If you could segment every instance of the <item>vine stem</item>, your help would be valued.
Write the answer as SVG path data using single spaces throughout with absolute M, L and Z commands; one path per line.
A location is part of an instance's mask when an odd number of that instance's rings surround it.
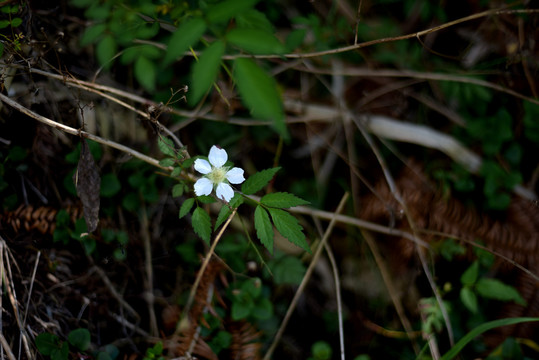
M 342 211 L 349 196 L 347 191 L 343 196 L 336 210 L 334 215 L 329 224 L 320 243 L 315 251 L 313 258 L 291 302 L 271 345 L 264 356 L 263 360 L 270 360 L 274 351 L 284 332 L 294 310 L 298 302 L 299 298 L 302 294 L 311 276 L 323 250 L 333 230 L 335 223 L 337 222 L 336 215 Z
M 179 336 L 180 332 L 185 328 L 183 327 L 187 324 L 188 316 L 189 312 L 193 304 L 196 292 L 204 274 L 207 267 L 215 251 L 215 249 L 223 234 L 226 229 L 235 215 L 237 211 L 237 206 L 229 216 L 217 235 L 216 236 L 214 241 L 205 257 L 201 267 L 198 273 L 194 283 L 190 291 L 188 299 L 180 320 L 177 326 L 173 337 Z

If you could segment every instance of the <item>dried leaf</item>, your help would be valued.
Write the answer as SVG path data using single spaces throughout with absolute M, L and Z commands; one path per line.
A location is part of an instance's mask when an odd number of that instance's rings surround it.
M 83 206 L 83 212 L 87 227 L 89 233 L 93 232 L 97 227 L 99 219 L 100 193 L 100 185 L 101 181 L 99 171 L 85 139 L 83 139 L 81 143 L 81 151 L 76 173 L 74 175 L 74 180 L 78 195 L 82 202 Z

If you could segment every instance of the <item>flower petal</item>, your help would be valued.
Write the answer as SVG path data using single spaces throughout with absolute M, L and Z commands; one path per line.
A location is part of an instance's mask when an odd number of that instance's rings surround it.
M 211 164 L 207 161 L 203 159 L 197 159 L 196 161 L 195 159 L 194 166 L 195 170 L 203 174 L 207 174 L 211 172 L 212 168 Z
M 223 149 L 221 149 L 214 145 L 210 150 L 209 155 L 208 157 L 211 164 L 215 167 L 222 167 L 226 162 L 228 158 L 227 152 Z
M 220 183 L 217 187 L 216 192 L 217 198 L 218 198 L 227 202 L 229 202 L 233 196 L 234 192 L 230 185 L 229 185 L 225 183 Z
M 195 193 L 197 196 L 208 195 L 210 194 L 213 188 L 213 185 L 209 179 L 205 178 L 199 178 L 194 185 L 194 189 Z
M 229 182 L 233 184 L 240 184 L 245 181 L 244 174 L 244 170 L 240 168 L 236 167 L 234 167 L 226 173 L 226 177 Z

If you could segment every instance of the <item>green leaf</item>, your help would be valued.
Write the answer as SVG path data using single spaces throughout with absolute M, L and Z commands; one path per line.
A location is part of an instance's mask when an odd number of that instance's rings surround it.
M 254 54 L 282 54 L 286 52 L 286 48 L 272 33 L 259 29 L 236 28 L 229 31 L 225 37 L 228 42 L 247 52 Z
M 268 19 L 264 13 L 254 9 L 250 9 L 235 16 L 235 20 L 238 28 L 243 28 L 258 29 L 263 30 L 269 33 L 273 33 L 275 30 L 273 25 Z
M 298 258 L 291 256 L 286 256 L 281 259 L 278 259 L 274 261 L 270 261 L 269 265 L 273 274 L 273 279 L 275 283 L 280 285 L 283 284 L 299 285 L 304 277 L 306 271 L 305 267 L 302 262 Z
M 194 204 L 195 200 L 194 198 L 187 198 L 182 204 L 180 208 L 179 214 L 179 218 L 181 218 L 188 214 Z
M 19 26 L 22 24 L 22 19 L 18 17 L 14 18 L 13 18 L 11 22 L 11 27 L 14 28 L 18 27 Z
M 479 271 L 479 263 L 478 261 L 474 261 L 474 263 L 462 274 L 461 279 L 460 278 L 461 282 L 464 286 L 470 286 L 474 284 L 477 280 L 478 275 Z
M 254 318 L 258 319 L 259 320 L 266 320 L 271 318 L 273 314 L 273 303 L 267 298 L 260 298 L 256 303 L 254 307 L 251 312 Z
M 195 232 L 198 235 L 209 245 L 211 240 L 211 220 L 209 214 L 201 208 L 197 207 L 193 213 L 192 220 L 192 225 Z
M 234 77 L 242 100 L 249 109 L 254 117 L 272 121 L 273 125 L 279 134 L 284 137 L 288 138 L 285 121 L 282 100 L 277 88 L 274 78 L 270 76 L 252 60 L 247 58 L 239 58 L 235 60 Z
M 243 198 L 239 193 L 235 193 L 233 197 L 227 206 L 226 205 L 222 206 L 217 218 L 214 228 L 215 229 L 216 229 L 223 224 L 230 215 L 233 212 L 230 210 L 238 207 L 244 202 Z
M 195 105 L 210 88 L 217 77 L 221 62 L 221 58 L 223 55 L 225 50 L 225 46 L 224 42 L 218 40 L 211 44 L 199 57 L 199 61 L 194 63 L 192 73 L 190 89 L 188 100 L 189 105 Z
M 174 185 L 172 191 L 172 196 L 174 197 L 178 197 L 183 195 L 185 188 L 185 184 L 181 183 Z
M 274 168 L 266 169 L 256 173 L 248 178 L 242 185 L 242 192 L 247 195 L 251 195 L 257 192 L 267 185 L 271 181 L 278 170 L 280 170 L 280 167 L 276 167 Z
M 166 158 L 159 161 L 159 165 L 166 167 L 168 167 L 172 166 L 176 163 L 174 158 Z
M 254 215 L 254 222 L 256 230 L 257 236 L 261 242 L 273 256 L 273 244 L 274 236 L 273 227 L 270 220 L 269 216 L 267 212 L 261 205 L 256 207 Z
M 254 302 L 249 298 L 248 298 L 241 301 L 233 301 L 231 309 L 231 316 L 234 321 L 240 320 L 246 318 L 250 313 L 254 306 Z
M 155 90 L 156 74 L 156 64 L 144 56 L 141 56 L 135 61 L 134 70 L 135 77 L 140 84 L 148 91 L 152 92 Z
M 107 173 L 109 174 L 105 174 L 101 179 L 101 182 L 100 195 L 107 198 L 115 195 L 121 190 L 121 186 L 120 182 L 115 174 L 111 173 Z
M 158 147 L 160 151 L 164 154 L 175 158 L 176 154 L 174 150 L 174 144 L 172 140 L 168 138 L 164 137 L 159 137 L 158 142 Z
M 107 35 L 101 39 L 98 43 L 96 49 L 96 55 L 99 62 L 106 70 L 112 65 L 111 61 L 115 55 L 117 51 L 117 45 L 115 40 L 112 35 Z
M 288 208 L 303 205 L 309 204 L 309 202 L 302 199 L 292 194 L 284 192 L 279 192 L 275 193 L 271 193 L 263 196 L 260 202 L 265 205 L 270 207 L 283 208 Z
M 272 208 L 268 208 L 268 210 L 275 226 L 281 235 L 286 238 L 292 243 L 310 253 L 312 253 L 303 233 L 303 228 L 299 225 L 298 221 L 294 216 L 283 210 L 279 209 Z
M 478 305 L 477 298 L 476 294 L 472 291 L 470 287 L 462 287 L 460 293 L 460 298 L 462 302 L 466 307 L 469 311 L 475 314 L 478 310 Z
M 166 66 L 170 64 L 183 55 L 183 53 L 198 42 L 206 30 L 206 25 L 203 19 L 197 17 L 188 20 L 181 24 L 173 34 L 168 44 L 167 51 L 163 61 Z
M 525 301 L 514 287 L 505 284 L 499 280 L 490 278 L 482 278 L 477 282 L 476 287 L 477 292 L 482 296 L 486 298 L 498 300 L 503 301 L 514 301 L 520 305 L 526 305 Z
M 207 21 L 211 24 L 215 24 L 225 22 L 229 20 L 233 17 L 245 11 L 254 7 L 254 5 L 260 0 L 225 0 L 214 5 L 209 8 L 206 13 L 206 17 Z
M 71 331 L 70 334 L 69 332 L 68 339 L 69 343 L 78 349 L 78 350 L 83 351 L 87 350 L 89 348 L 91 339 L 90 332 L 86 329 L 82 328 Z
M 45 356 L 50 356 L 53 350 L 60 348 L 60 342 L 59 337 L 55 335 L 50 333 L 41 333 L 36 337 L 35 342 L 37 348 L 40 353 Z
M 50 356 L 51 356 L 51 360 L 68 360 L 69 352 L 69 346 L 67 342 L 62 342 L 61 347 L 57 349 L 53 349 Z
M 287 50 L 287 52 L 291 52 L 296 49 L 302 44 L 307 32 L 307 30 L 303 28 L 299 29 L 296 29 L 290 32 L 287 37 L 285 41 L 285 46 Z
M 489 330 L 499 327 L 521 323 L 526 322 L 532 322 L 539 321 L 539 318 L 506 318 L 492 321 L 484 323 L 478 326 L 471 331 L 458 341 L 446 354 L 442 356 L 440 360 L 450 360 L 457 356 L 464 347 L 476 337 L 481 334 Z

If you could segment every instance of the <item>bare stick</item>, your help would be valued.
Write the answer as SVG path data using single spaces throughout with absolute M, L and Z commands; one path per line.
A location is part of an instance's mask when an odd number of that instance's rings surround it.
M 342 198 L 330 223 L 319 245 L 314 254 L 311 262 L 296 292 L 284 317 L 271 345 L 263 358 L 265 360 L 270 360 L 275 349 L 279 342 L 294 311 L 300 296 L 301 296 L 311 276 L 321 254 L 326 244 L 336 222 L 336 215 L 341 212 L 350 194 L 345 193 Z
M 329 260 L 331 265 L 334 277 L 338 316 L 339 333 L 341 356 L 341 360 L 345 360 L 344 334 L 343 318 L 342 309 L 342 304 L 340 282 L 337 264 L 330 246 L 327 242 L 324 245 Z

